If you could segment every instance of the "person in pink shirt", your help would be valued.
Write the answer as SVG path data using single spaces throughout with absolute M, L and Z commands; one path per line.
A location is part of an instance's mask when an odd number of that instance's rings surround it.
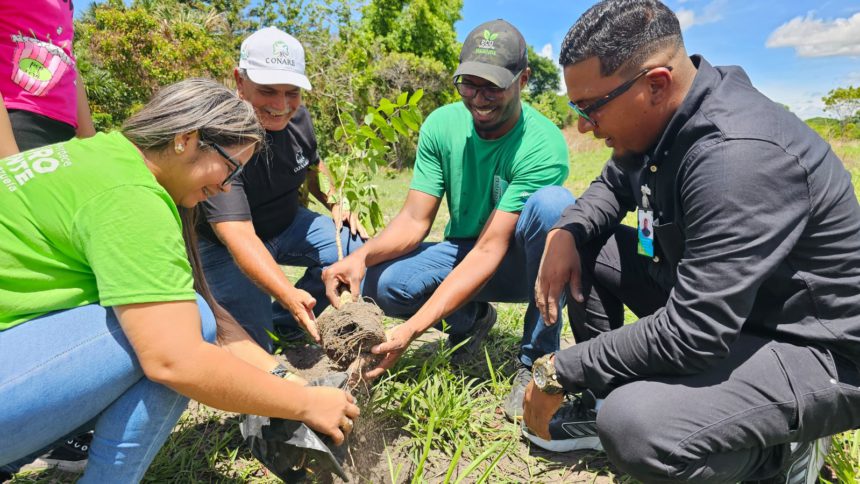
M 5 157 L 18 152 L 67 140 L 75 136 L 86 137 L 95 134 L 83 83 L 78 75 L 72 48 L 74 29 L 73 21 L 74 9 L 72 0 L 41 0 L 26 4 L 17 0 L 0 0 L 0 107 L 0 157 Z

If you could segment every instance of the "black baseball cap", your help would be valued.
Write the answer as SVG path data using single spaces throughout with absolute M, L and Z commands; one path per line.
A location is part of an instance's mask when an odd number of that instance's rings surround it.
M 520 32 L 510 23 L 502 19 L 498 19 L 481 24 L 469 33 L 464 42 L 459 59 L 460 63 L 454 74 L 455 79 L 462 75 L 473 75 L 487 80 L 500 87 L 507 87 L 512 84 L 514 77 L 528 66 L 527 47 L 524 39 Z

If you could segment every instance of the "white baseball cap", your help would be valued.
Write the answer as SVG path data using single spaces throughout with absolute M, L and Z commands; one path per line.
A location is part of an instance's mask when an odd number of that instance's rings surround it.
M 242 42 L 240 52 L 239 69 L 245 69 L 248 76 L 253 82 L 266 85 L 273 84 L 287 84 L 294 85 L 306 90 L 312 90 L 311 85 L 305 74 L 305 62 L 304 49 L 296 38 L 274 27 L 266 27 L 255 32 Z

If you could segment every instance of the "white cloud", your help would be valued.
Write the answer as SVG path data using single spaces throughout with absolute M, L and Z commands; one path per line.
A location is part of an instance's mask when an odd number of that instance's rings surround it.
M 849 18 L 839 18 L 831 21 L 817 20 L 811 12 L 804 17 L 796 17 L 776 29 L 770 36 L 765 44 L 767 48 L 786 47 L 793 47 L 798 55 L 802 57 L 851 56 L 860 56 L 860 11 Z
M 538 54 L 543 57 L 553 60 L 555 60 L 555 57 L 553 51 L 553 47 L 551 43 L 548 43 L 543 46 Z
M 691 9 L 681 8 L 676 11 L 682 31 L 686 30 L 695 25 L 699 25 L 717 22 L 723 18 L 723 12 L 727 5 L 727 0 L 715 0 L 705 6 L 699 14 Z
M 686 9 L 680 9 L 676 11 L 676 15 L 679 21 L 682 31 L 686 30 L 690 27 L 695 24 L 695 14 L 692 10 Z

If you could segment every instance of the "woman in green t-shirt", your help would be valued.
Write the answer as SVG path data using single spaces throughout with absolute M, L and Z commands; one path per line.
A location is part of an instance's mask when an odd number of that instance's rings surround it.
M 0 160 L 0 327 L 0 466 L 37 452 L 64 436 L 95 427 L 88 465 L 80 482 L 139 482 L 185 407 L 189 397 L 222 410 L 298 420 L 341 443 L 359 412 L 350 394 L 334 388 L 306 387 L 298 377 L 281 378 L 278 362 L 253 342 L 235 321 L 209 299 L 203 278 L 192 278 L 193 251 L 186 252 L 180 212 L 211 196 L 227 190 L 264 137 L 252 107 L 226 88 L 210 80 L 190 79 L 164 88 L 117 132 L 43 147 Z

